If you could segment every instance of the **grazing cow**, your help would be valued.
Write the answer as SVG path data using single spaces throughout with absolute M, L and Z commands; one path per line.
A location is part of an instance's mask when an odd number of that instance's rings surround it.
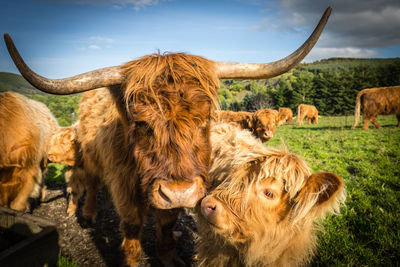
M 157 233 L 157 256 L 165 263 L 170 263 L 175 256 L 173 251 L 174 243 L 172 228 L 177 218 L 180 207 L 193 207 L 203 196 L 207 188 L 211 148 L 209 137 L 209 125 L 217 98 L 219 79 L 263 79 L 279 75 L 289 70 L 302 60 L 315 44 L 331 12 L 328 7 L 313 33 L 302 47 L 284 59 L 269 63 L 262 64 L 223 62 L 216 62 L 197 56 L 180 53 L 148 55 L 120 66 L 116 66 L 93 71 L 68 78 L 55 80 L 42 77 L 33 72 L 22 59 L 9 36 L 5 35 L 6 44 L 9 52 L 21 74 L 38 89 L 55 94 L 68 94 L 86 91 L 102 87 L 108 88 L 84 93 L 80 105 L 80 123 L 78 129 L 78 137 L 81 144 L 87 181 L 94 181 L 91 185 L 96 185 L 98 179 L 102 179 L 110 192 L 121 221 L 121 228 L 124 237 L 122 245 L 127 265 L 137 265 L 141 254 L 140 235 L 146 215 L 150 209 L 154 209 Z M 87 187 L 87 201 L 86 217 L 93 218 L 94 210 L 90 208 L 97 188 Z
M 0 93 L 0 205 L 18 210 L 26 210 L 28 207 L 28 197 L 37 198 L 41 195 L 43 200 L 45 191 L 43 177 L 43 175 L 47 167 L 47 153 L 49 144 L 49 140 L 53 132 L 58 128 L 58 124 L 48 108 L 42 103 L 27 98 L 17 93 L 10 92 Z
M 394 86 L 390 87 L 385 87 L 364 89 L 359 92 L 356 99 L 355 114 L 355 122 L 352 127 L 353 129 L 358 125 L 359 121 L 361 104 L 363 108 L 363 129 L 368 130 L 369 123 L 372 122 L 377 129 L 381 128 L 377 120 L 377 115 L 383 115 L 396 114 L 398 122 L 398 127 L 400 127 L 400 86 Z
M 272 138 L 275 130 L 278 113 L 276 110 L 268 109 L 262 109 L 253 113 L 240 111 L 241 112 L 227 111 L 220 111 L 216 112 L 216 121 L 227 122 L 233 122 L 239 125 L 243 129 L 247 129 L 251 131 L 256 137 L 260 138 L 263 142 L 267 142 L 271 138 Z
M 293 117 L 293 113 L 291 109 L 290 108 L 286 108 L 283 107 L 279 108 L 278 120 L 277 121 L 277 126 L 279 126 L 285 123 L 290 123 L 292 121 Z
M 253 113 L 244 111 L 237 111 L 239 112 L 231 111 L 220 110 L 215 112 L 215 121 L 230 122 L 238 124 L 242 129 L 247 129 L 251 130 L 253 125 Z
M 269 149 L 247 131 L 239 129 L 234 124 L 218 124 L 211 128 L 212 152 L 212 162 L 209 174 L 211 185 L 207 195 L 196 208 L 196 217 L 198 229 L 198 237 L 196 244 L 198 255 L 198 266 L 299 266 L 309 261 L 316 246 L 316 230 L 320 228 L 314 222 L 326 214 L 339 211 L 339 204 L 345 201 L 342 179 L 333 173 L 321 172 L 311 174 L 310 169 L 301 158 L 284 150 Z
M 67 210 L 68 218 L 76 213 L 78 201 L 84 192 L 85 174 L 83 167 L 83 163 L 82 154 L 79 142 L 77 138 L 77 124 L 70 127 L 59 128 L 53 135 L 50 140 L 50 145 L 48 153 L 48 158 L 51 162 L 55 162 L 67 165 L 67 169 L 65 173 L 65 177 L 67 185 L 67 193 L 69 196 L 69 201 Z
M 303 119 L 307 119 L 309 126 L 312 122 L 312 124 L 318 124 L 318 111 L 315 106 L 311 105 L 300 104 L 298 107 L 298 115 L 297 113 L 298 119 L 298 124 L 301 125 L 303 124 Z

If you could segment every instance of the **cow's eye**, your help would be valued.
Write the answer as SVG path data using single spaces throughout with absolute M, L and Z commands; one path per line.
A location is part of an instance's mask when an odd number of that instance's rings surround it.
M 269 199 L 274 199 L 275 196 L 273 192 L 267 189 L 264 190 L 264 195 Z
M 147 129 L 148 125 L 145 121 L 136 121 L 135 124 L 136 127 L 141 127 L 139 128 L 146 127 Z

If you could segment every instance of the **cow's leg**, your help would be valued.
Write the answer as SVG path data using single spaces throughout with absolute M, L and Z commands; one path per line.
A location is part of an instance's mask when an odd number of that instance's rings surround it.
M 42 172 L 39 166 L 32 166 L 21 169 L 17 170 L 16 169 L 15 174 L 19 177 L 12 179 L 17 179 L 21 182 L 20 189 L 15 197 L 10 204 L 10 208 L 17 210 L 21 210 L 25 211 L 28 207 L 28 199 L 32 192 L 35 186 L 37 181 L 41 179 Z
M 174 261 L 181 265 L 185 265 L 183 261 L 177 256 L 175 248 L 175 239 L 173 233 L 173 228 L 177 220 L 179 213 L 182 209 L 163 210 L 155 209 L 155 216 L 157 239 L 157 253 L 158 257 L 162 262 L 166 266 L 175 266 Z
M 379 124 L 377 120 L 377 117 L 373 117 L 371 120 L 374 126 L 378 129 L 382 128 Z
M 129 220 L 126 218 L 121 218 L 121 223 L 120 227 L 124 237 L 123 241 L 121 245 L 121 250 L 123 251 L 125 258 L 125 263 L 130 266 L 138 266 L 140 260 L 142 249 L 140 243 L 140 236 L 145 217 L 141 214 L 137 213 L 138 216 Z
M 67 186 L 67 192 L 69 195 L 69 201 L 67 211 L 68 217 L 70 217 L 76 213 L 79 198 L 82 196 L 84 190 L 84 186 L 82 183 L 84 180 L 85 173 L 79 168 L 73 168 L 69 170 L 68 170 L 65 175 L 66 176 Z
M 368 126 L 370 122 L 370 118 L 368 118 L 364 116 L 363 119 L 363 128 L 364 130 L 368 130 L 369 129 Z
M 396 114 L 397 119 L 398 121 L 398 125 L 396 126 L 400 127 L 400 114 Z
M 308 125 L 311 125 L 312 120 L 309 116 L 307 119 L 308 123 Z
M 101 185 L 100 179 L 96 176 L 88 175 L 85 180 L 86 193 L 86 197 L 84 205 L 82 214 L 85 219 L 90 220 L 93 224 L 95 221 L 97 216 L 97 212 L 96 197 Z

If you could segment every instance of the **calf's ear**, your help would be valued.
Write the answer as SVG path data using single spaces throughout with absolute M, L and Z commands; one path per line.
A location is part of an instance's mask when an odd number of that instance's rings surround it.
M 295 197 L 301 217 L 305 216 L 311 212 L 315 215 L 310 217 L 320 217 L 329 212 L 339 212 L 339 204 L 345 200 L 345 195 L 343 190 L 344 184 L 342 179 L 336 174 L 325 172 L 320 172 L 313 174 L 309 177 L 296 197 Z

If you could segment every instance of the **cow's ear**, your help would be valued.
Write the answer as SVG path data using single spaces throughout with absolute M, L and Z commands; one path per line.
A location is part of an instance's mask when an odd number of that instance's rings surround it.
M 339 202 L 344 201 L 344 194 L 343 190 L 344 184 L 342 179 L 337 175 L 332 173 L 324 172 L 317 172 L 319 173 L 312 174 L 307 180 L 297 196 L 296 197 L 296 201 L 302 206 L 307 206 L 311 209 L 317 210 L 323 213 L 333 209 L 337 209 Z M 312 203 L 312 207 L 308 206 Z

